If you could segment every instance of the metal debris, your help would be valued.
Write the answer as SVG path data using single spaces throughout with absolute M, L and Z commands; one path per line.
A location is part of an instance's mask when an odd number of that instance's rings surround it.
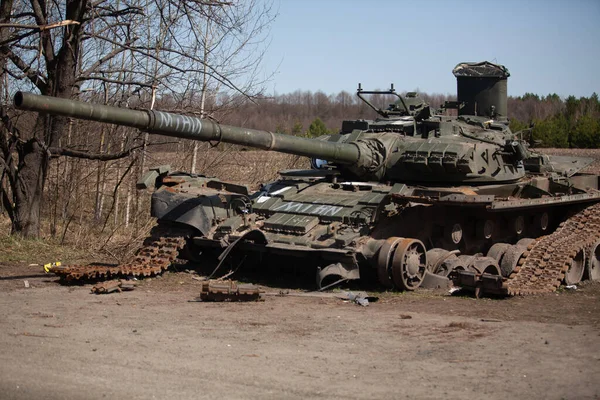
M 355 303 L 358 305 L 364 306 L 368 306 L 369 304 L 369 300 L 367 294 L 363 292 L 354 293 L 352 292 L 346 292 L 345 295 L 346 299 Z
M 56 261 L 58 262 L 47 263 L 43 265 L 43 266 L 45 273 L 47 273 L 51 272 L 52 269 L 57 267 L 61 267 L 61 263 L 60 261 Z M 34 265 L 38 265 L 36 264 L 31 264 Z
M 95 294 L 107 294 L 115 292 L 128 291 L 132 290 L 136 287 L 136 283 L 132 281 L 122 280 L 112 280 L 108 281 L 102 282 L 92 287 L 91 292 Z
M 268 292 L 264 294 L 266 296 L 289 297 L 303 297 L 326 298 L 331 298 L 340 299 L 346 301 L 351 301 L 363 306 L 367 306 L 371 302 L 375 302 L 379 300 L 379 298 L 374 296 L 370 296 L 365 292 L 360 292 L 356 293 L 350 292 L 335 293 L 315 291 L 311 292 L 294 292 L 287 290 L 281 290 L 278 292 Z
M 200 300 L 205 301 L 213 301 L 218 302 L 231 301 L 235 302 L 240 301 L 259 301 L 264 300 L 263 297 L 264 291 L 256 286 L 248 284 L 238 285 L 234 282 L 230 280 L 225 281 L 209 280 L 202 282 L 201 288 Z
M 146 238 L 143 245 L 128 262 L 116 266 L 98 265 L 77 265 L 61 266 L 60 262 L 44 265 L 45 271 L 57 274 L 62 280 L 67 281 L 94 279 L 109 279 L 119 276 L 123 277 L 138 276 L 155 276 L 165 271 L 177 257 L 179 251 L 185 244 L 185 236 L 190 233 L 186 228 L 179 229 L 159 224 L 152 229 L 150 236 Z

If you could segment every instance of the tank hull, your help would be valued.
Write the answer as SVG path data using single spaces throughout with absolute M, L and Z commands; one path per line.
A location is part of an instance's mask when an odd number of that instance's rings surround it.
M 210 250 L 209 254 L 256 254 L 255 261 L 270 255 L 310 259 L 305 265 L 321 272 L 317 283 L 322 284 L 329 275 L 320 271 L 338 264 L 343 266 L 341 279 L 359 279 L 362 271 L 388 270 L 393 261 L 381 256 L 390 238 L 410 238 L 419 244 L 412 257 L 437 249 L 464 255 L 488 254 L 495 243 L 514 245 L 524 238 L 535 238 L 552 233 L 572 213 L 600 201 L 599 177 L 595 175 L 577 174 L 567 180 L 533 176 L 516 183 L 476 187 L 470 186 L 413 186 L 405 184 L 388 185 L 375 182 L 340 182 L 332 178 L 298 177 L 303 174 L 297 171 L 292 178 L 283 178 L 263 186 L 262 190 L 252 193 L 219 181 L 178 174 L 176 180 L 179 184 L 159 187 L 152 199 L 153 216 L 161 223 L 166 222 L 189 226 L 194 232 L 188 241 L 186 255 L 197 262 Z M 422 280 L 433 266 L 429 265 L 425 270 L 415 273 Z M 340 268 L 331 268 L 331 274 L 340 277 Z M 168 175 L 163 178 L 172 183 L 172 177 Z M 386 284 L 385 277 L 380 278 L 380 284 Z M 498 259 L 498 273 L 502 273 Z

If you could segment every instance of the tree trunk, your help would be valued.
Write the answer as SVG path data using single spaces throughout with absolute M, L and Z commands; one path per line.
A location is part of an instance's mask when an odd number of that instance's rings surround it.
M 57 146 L 62 135 L 68 128 L 68 118 L 44 116 L 40 115 L 37 122 L 37 127 L 44 127 L 36 131 L 42 133 L 43 139 L 33 138 L 24 143 L 19 145 L 19 164 L 18 173 L 14 189 L 14 218 L 12 226 L 12 233 L 18 233 L 26 237 L 40 237 L 40 226 L 41 206 L 43 199 L 43 194 L 49 166 L 49 156 L 46 146 Z M 61 98 L 69 98 L 73 95 L 79 51 L 81 30 L 79 25 L 73 25 L 64 28 L 63 43 L 56 55 L 50 45 L 44 49 L 44 56 L 46 60 L 48 72 L 48 77 L 45 94 Z M 69 0 L 66 5 L 66 19 L 81 21 L 87 4 L 87 0 Z M 50 44 L 52 40 L 48 31 L 42 31 L 40 35 L 43 43 Z
M 37 139 L 31 139 L 23 144 L 21 149 L 19 149 L 20 157 L 20 161 L 18 177 L 18 183 L 14 189 L 15 207 L 14 219 L 12 227 L 12 233 L 18 233 L 26 237 L 39 237 L 40 231 L 40 220 L 43 191 L 49 164 L 49 159 L 48 154 L 40 144 Z

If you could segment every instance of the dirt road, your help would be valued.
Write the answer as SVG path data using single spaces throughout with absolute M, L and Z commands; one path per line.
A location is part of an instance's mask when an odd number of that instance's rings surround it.
M 239 398 L 286 399 L 326 398 L 349 399 L 417 398 L 422 399 L 534 399 L 592 399 L 600 397 L 600 283 L 588 284 L 578 290 L 537 297 L 496 300 L 449 296 L 442 292 L 420 292 L 412 294 L 380 294 L 380 301 L 364 307 L 330 298 L 269 297 L 258 303 L 213 303 L 191 302 L 199 294 L 199 283 L 185 273 L 170 273 L 162 278 L 143 282 L 134 291 L 104 295 L 90 295 L 90 286 L 60 287 L 51 276 L 40 275 L 39 268 L 0 265 L 0 397 L 4 399 L 100 399 L 104 398 L 159 399 Z

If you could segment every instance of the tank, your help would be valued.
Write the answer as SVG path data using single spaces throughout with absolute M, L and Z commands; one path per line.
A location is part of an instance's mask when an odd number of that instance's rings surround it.
M 150 275 L 162 272 L 178 255 L 196 260 L 207 254 L 218 254 L 217 270 L 231 254 L 279 255 L 296 259 L 306 257 L 308 269 L 317 267 L 316 285 L 320 288 L 345 280 L 374 278 L 386 289 L 409 290 L 456 285 L 491 294 L 523 294 L 553 291 L 561 284 L 599 278 L 600 228 L 600 176 L 580 172 L 592 159 L 543 155 L 530 148 L 522 133 L 509 130 L 506 101 L 508 70 L 502 65 L 484 62 L 459 64 L 452 70 L 457 79 L 458 99 L 434 110 L 414 93 L 398 94 L 393 87 L 384 91 L 364 91 L 359 83 L 357 95 L 379 115 L 375 120 L 346 120 L 338 133 L 313 139 L 219 124 L 213 121 L 152 110 L 133 110 L 18 92 L 13 99 L 17 108 L 138 128 L 150 133 L 202 141 L 221 142 L 309 157 L 313 169 L 281 171 L 279 180 L 262 184 L 259 191 L 251 192 L 246 186 L 183 172 L 171 172 L 168 166 L 153 168 L 138 182 L 139 188 L 154 188 L 151 214 L 159 223 L 133 259 L 117 267 L 85 266 L 58 267 L 53 271 L 66 279 L 88 279 L 124 275 Z M 374 106 L 366 96 L 394 96 L 398 100 L 384 109 Z

